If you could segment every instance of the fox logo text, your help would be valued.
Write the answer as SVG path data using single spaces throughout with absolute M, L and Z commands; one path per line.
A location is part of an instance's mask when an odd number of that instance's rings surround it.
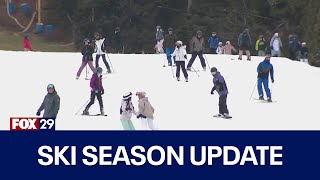
M 12 117 L 14 118 L 10 118 L 10 130 L 13 131 L 19 131 L 46 130 L 55 130 L 55 119 L 53 118 L 41 118 L 23 117 Z

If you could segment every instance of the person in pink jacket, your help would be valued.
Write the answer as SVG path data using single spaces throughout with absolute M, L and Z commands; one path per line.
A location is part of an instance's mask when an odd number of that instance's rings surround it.
M 156 128 L 154 124 L 154 113 L 155 109 L 153 107 L 150 103 L 147 97 L 145 92 L 137 92 L 136 95 L 139 99 L 139 103 L 138 107 L 139 109 L 137 113 L 138 114 L 137 119 L 140 119 L 142 124 L 142 129 L 145 130 L 156 130 Z
M 230 55 L 232 55 L 232 51 L 235 52 L 236 52 L 238 51 L 234 48 L 235 47 L 231 45 L 230 41 L 227 41 L 225 46 L 224 47 L 224 53 Z

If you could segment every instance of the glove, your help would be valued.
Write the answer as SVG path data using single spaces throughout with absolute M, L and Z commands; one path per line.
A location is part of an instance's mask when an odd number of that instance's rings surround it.
M 128 107 L 124 110 L 129 111 L 133 110 L 129 107 Z
M 102 96 L 104 93 L 104 89 L 102 89 L 101 94 Z
M 141 114 L 140 113 L 137 117 L 138 119 L 141 118 L 145 118 L 147 117 Z
M 215 94 L 213 93 L 215 92 L 211 90 L 211 95 Z
M 38 110 L 36 114 L 38 116 L 40 116 L 40 112 Z
M 271 79 L 272 83 L 274 83 L 274 79 Z

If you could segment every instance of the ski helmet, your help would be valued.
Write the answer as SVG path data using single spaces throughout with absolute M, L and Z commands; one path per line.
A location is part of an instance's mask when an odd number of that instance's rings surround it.
M 101 67 L 98 67 L 96 70 L 98 74 L 102 74 L 103 70 Z
M 131 98 L 132 96 L 132 92 L 129 92 L 123 95 L 123 100 L 127 100 Z
M 47 87 L 47 89 L 55 89 L 55 86 L 52 84 L 48 84 Z
M 173 29 L 174 28 L 170 27 L 169 26 L 168 31 L 173 31 Z
M 212 67 L 210 71 L 212 72 L 210 73 L 214 72 L 217 72 L 218 71 L 216 67 Z
M 178 45 L 182 46 L 183 44 L 183 42 L 179 40 L 176 42 L 177 47 Z

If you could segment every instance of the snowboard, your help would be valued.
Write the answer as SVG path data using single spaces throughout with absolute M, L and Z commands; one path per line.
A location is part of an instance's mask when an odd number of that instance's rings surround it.
M 228 119 L 232 119 L 232 116 L 227 117 L 223 116 L 215 115 L 212 117 L 217 118 Z

